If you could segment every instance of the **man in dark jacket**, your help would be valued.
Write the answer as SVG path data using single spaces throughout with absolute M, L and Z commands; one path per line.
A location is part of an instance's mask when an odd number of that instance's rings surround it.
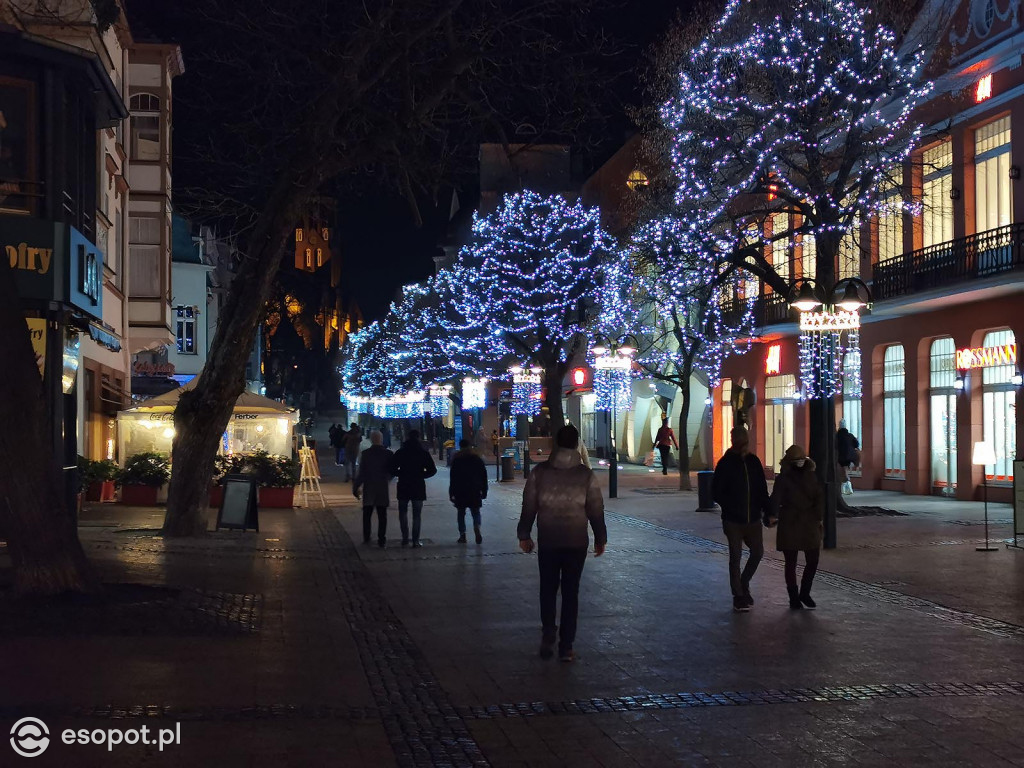
M 450 499 L 457 509 L 457 521 L 459 533 L 458 543 L 466 543 L 466 510 L 470 511 L 472 516 L 476 543 L 482 543 L 480 507 L 487 495 L 488 481 L 486 466 L 481 456 L 472 450 L 470 441 L 463 438 L 460 442 L 460 450 L 454 455 L 451 463 L 449 493 Z
M 386 547 L 387 511 L 390 502 L 389 485 L 391 479 L 390 468 L 393 453 L 382 446 L 382 435 L 380 431 L 375 430 L 370 432 L 371 447 L 363 452 L 353 485 L 353 493 L 358 500 L 361 488 L 363 492 L 363 541 L 368 544 L 371 539 L 372 517 L 375 509 L 378 516 L 378 545 L 382 548 Z
M 763 535 L 762 522 L 770 519 L 769 497 L 763 466 L 758 457 L 749 451 L 749 436 L 746 429 L 741 426 L 731 430 L 732 446 L 717 463 L 713 479 L 713 497 L 722 509 L 723 529 L 729 543 L 729 569 L 734 611 L 749 611 L 754 602 L 748 587 L 763 555 Z M 749 556 L 741 574 L 740 567 L 744 543 L 749 548 Z
M 344 464 L 346 468 L 347 480 L 351 480 L 354 482 L 356 474 L 356 466 L 362 440 L 362 436 L 360 428 L 358 424 L 353 422 L 349 431 L 344 434 L 343 448 L 344 450 Z
M 421 513 L 426 494 L 425 480 L 438 472 L 433 459 L 421 444 L 418 431 L 414 430 L 409 432 L 407 439 L 391 459 L 391 474 L 398 478 L 397 489 L 399 520 L 402 536 L 402 546 L 408 546 L 410 542 L 407 513 L 411 501 L 413 512 L 412 547 L 420 547 Z
M 583 464 L 578 449 L 579 433 L 573 425 L 566 425 L 558 431 L 555 441 L 556 447 L 547 461 L 540 464 L 529 474 L 523 495 L 522 510 L 518 530 L 520 548 L 526 553 L 533 552 L 532 528 L 536 519 L 538 534 L 538 553 L 542 631 L 541 658 L 550 658 L 558 631 L 559 657 L 563 662 L 575 661 L 573 646 L 577 625 L 579 584 L 589 545 L 588 522 L 594 533 L 594 553 L 599 557 L 604 553 L 607 541 L 602 495 L 594 472 Z M 560 584 L 562 591 L 561 624 L 559 629 L 555 624 L 555 606 Z

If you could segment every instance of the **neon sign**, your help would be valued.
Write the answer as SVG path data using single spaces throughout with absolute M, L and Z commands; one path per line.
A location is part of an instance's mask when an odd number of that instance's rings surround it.
M 860 315 L 856 312 L 839 310 L 835 312 L 824 311 L 820 312 L 802 312 L 800 315 L 799 330 L 804 331 L 822 332 L 856 330 L 861 327 Z
M 955 357 L 957 370 L 965 370 L 1017 364 L 1017 345 L 1013 343 L 994 347 L 957 349 Z
M 781 370 L 781 344 L 773 344 L 768 349 L 765 364 L 765 370 L 766 374 L 779 374 Z

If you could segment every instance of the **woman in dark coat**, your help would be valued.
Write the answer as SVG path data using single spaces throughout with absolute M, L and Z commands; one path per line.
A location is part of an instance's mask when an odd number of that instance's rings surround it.
M 413 511 L 412 547 L 420 547 L 421 514 L 423 503 L 426 498 L 426 487 L 425 480 L 438 472 L 431 456 L 422 446 L 418 431 L 409 431 L 407 439 L 391 459 L 391 474 L 398 478 L 397 491 L 400 524 L 402 535 L 402 546 L 408 546 L 410 541 L 407 514 L 410 501 Z
M 770 524 L 777 522 L 777 550 L 783 552 L 785 560 L 785 576 L 791 609 L 815 608 L 816 604 L 810 597 L 811 586 L 818 565 L 823 534 L 824 499 L 823 490 L 815 472 L 815 465 L 800 446 L 794 444 L 786 452 L 781 464 L 781 471 L 775 482 L 771 498 Z M 799 590 L 796 579 L 796 567 L 799 550 L 804 552 L 805 566 Z
M 471 447 L 470 441 L 463 439 L 460 443 L 460 450 L 452 458 L 450 475 L 449 496 L 457 511 L 457 521 L 459 533 L 458 543 L 466 543 L 466 512 L 469 508 L 473 520 L 476 544 L 482 543 L 480 507 L 487 495 L 488 485 L 487 469 L 483 459 Z
M 378 543 L 381 548 L 386 547 L 387 510 L 390 502 L 389 485 L 391 478 L 391 464 L 393 453 L 382 446 L 382 433 L 373 430 L 370 434 L 371 447 L 363 452 L 353 484 L 353 492 L 356 498 L 360 498 L 360 492 L 362 488 L 363 522 L 363 542 L 370 543 L 372 516 L 375 509 L 378 516 Z

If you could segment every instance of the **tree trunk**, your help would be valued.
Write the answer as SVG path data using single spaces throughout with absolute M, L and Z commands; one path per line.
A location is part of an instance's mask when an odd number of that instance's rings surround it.
M 54 594 L 71 591 L 88 591 L 96 586 L 80 544 L 73 510 L 67 509 L 63 495 L 65 484 L 54 455 L 47 409 L 47 402 L 25 320 L 14 285 L 14 277 L 6 258 L 0 258 L 0 358 L 4 363 L 4 374 L 0 378 L 0 462 L 0 537 L 6 538 L 13 565 L 16 592 L 28 594 Z M 60 420 L 64 413 L 59 409 L 52 417 Z M 59 376 L 61 371 L 50 371 L 50 376 Z M 47 333 L 58 332 L 52 326 Z
M 565 374 L 568 368 L 567 363 L 558 362 L 545 365 L 544 370 L 545 405 L 548 409 L 551 436 L 554 437 L 557 432 L 565 423 L 564 413 L 562 405 L 562 387 Z
M 221 315 L 207 361 L 194 389 L 183 394 L 175 411 L 175 435 L 172 450 L 172 472 L 163 531 L 166 536 L 196 536 L 204 534 L 207 528 L 208 488 L 219 443 L 230 419 L 235 401 L 244 389 L 244 372 L 284 251 L 284 244 L 310 195 L 317 190 L 312 182 L 290 174 L 280 180 L 257 221 L 242 267 L 233 278 L 228 302 Z
M 690 474 L 690 454 L 687 430 L 691 399 L 689 377 L 687 377 L 684 385 L 680 387 L 682 399 L 678 433 L 679 453 L 679 471 L 680 475 L 679 484 L 680 490 L 692 490 Z

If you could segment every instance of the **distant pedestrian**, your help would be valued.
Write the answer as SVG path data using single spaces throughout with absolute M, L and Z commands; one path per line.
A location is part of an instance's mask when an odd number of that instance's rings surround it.
M 810 596 L 811 587 L 818 566 L 823 535 L 824 497 L 822 487 L 815 472 L 816 466 L 800 446 L 794 445 L 787 449 L 781 464 L 781 471 L 775 482 L 771 497 L 771 524 L 777 523 L 777 550 L 783 552 L 785 560 L 785 577 L 791 609 L 815 608 L 816 604 Z M 799 589 L 796 580 L 796 568 L 799 550 L 804 552 L 805 566 Z
M 394 454 L 382 445 L 382 433 L 374 429 L 369 436 L 371 446 L 362 453 L 357 473 L 353 483 L 353 493 L 358 500 L 362 488 L 363 524 L 363 541 L 368 544 L 371 540 L 372 518 L 375 509 L 378 517 L 378 545 L 382 548 L 386 547 L 387 513 L 390 502 L 389 485 L 391 478 L 391 462 Z
M 386 424 L 383 424 L 381 430 L 383 443 L 382 444 L 384 448 L 390 449 L 392 440 L 391 432 Z
M 356 473 L 356 468 L 362 440 L 362 436 L 360 428 L 358 424 L 354 422 L 350 425 L 350 430 L 344 434 L 344 464 L 346 468 L 346 480 L 350 480 L 354 481 Z
M 418 431 L 413 430 L 408 433 L 408 438 L 393 456 L 391 462 L 391 474 L 398 478 L 397 491 L 399 515 L 403 547 L 408 546 L 410 541 L 407 513 L 411 502 L 413 517 L 411 542 L 413 547 L 421 547 L 420 536 L 422 507 L 426 497 L 426 479 L 435 475 L 437 470 L 431 454 L 423 448 Z
M 487 470 L 483 459 L 473 450 L 469 441 L 464 439 L 460 443 L 460 449 L 452 458 L 450 474 L 449 497 L 457 511 L 457 522 L 459 534 L 458 543 L 466 543 L 466 514 L 467 508 L 472 515 L 476 544 L 482 543 L 481 522 L 481 508 L 483 500 L 487 498 L 488 484 Z
M 344 438 L 346 433 L 342 427 L 334 423 L 329 430 L 329 442 L 335 453 L 335 462 L 336 466 L 342 466 L 344 462 Z
M 668 475 L 668 466 L 672 448 L 678 449 L 679 447 L 673 430 L 669 425 L 669 418 L 664 418 L 655 438 L 655 446 L 660 452 L 663 474 Z
M 836 443 L 842 494 L 847 495 L 853 494 L 852 484 L 849 477 L 849 470 L 860 465 L 861 455 L 859 442 L 855 436 L 848 431 L 846 421 L 842 419 L 837 430 Z
M 495 460 L 496 466 L 499 462 L 500 448 L 500 437 L 497 429 L 492 431 L 490 439 Z
M 749 436 L 745 427 L 739 426 L 731 430 L 731 445 L 716 465 L 713 478 L 713 499 L 721 506 L 723 528 L 729 547 L 729 569 L 734 611 L 742 612 L 749 611 L 754 602 L 750 592 L 750 582 L 763 555 L 763 521 L 769 520 L 770 512 L 769 496 L 762 462 L 749 449 Z M 741 573 L 740 566 L 744 543 L 749 548 L 749 557 Z
M 573 425 L 566 425 L 559 430 L 555 439 L 555 447 L 547 461 L 541 463 L 529 474 L 523 494 L 522 510 L 517 532 L 521 549 L 528 553 L 533 551 L 532 529 L 536 519 L 542 629 L 541 658 L 552 657 L 557 632 L 559 658 L 566 663 L 576 659 L 573 647 L 577 628 L 579 586 L 589 544 L 588 523 L 593 530 L 595 556 L 601 556 L 605 550 L 607 538 L 602 495 L 594 472 L 583 465 L 578 449 L 579 433 Z M 556 602 L 560 586 L 562 594 L 560 627 L 555 625 Z

